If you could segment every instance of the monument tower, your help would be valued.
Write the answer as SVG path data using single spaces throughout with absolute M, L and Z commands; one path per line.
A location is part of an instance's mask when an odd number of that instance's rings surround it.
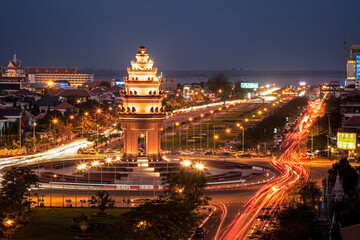
M 164 91 L 159 90 L 161 78 L 157 77 L 157 68 L 152 67 L 154 63 L 146 52 L 145 47 L 141 46 L 136 56 L 136 61 L 131 61 L 131 68 L 127 69 L 128 73 L 128 77 L 124 77 L 125 89 L 120 92 L 123 101 L 123 105 L 120 112 L 121 126 L 124 132 L 124 153 L 121 160 L 132 161 L 137 161 L 138 157 L 138 143 L 139 137 L 145 138 L 146 156 L 149 161 L 157 161 L 161 160 L 160 150 L 161 144 L 161 132 L 165 115 L 165 107 L 162 106 L 162 100 L 164 96 Z

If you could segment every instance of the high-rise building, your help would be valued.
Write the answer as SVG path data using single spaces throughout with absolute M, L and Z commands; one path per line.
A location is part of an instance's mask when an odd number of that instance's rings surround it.
M 124 153 L 121 159 L 129 161 L 137 161 L 138 157 L 138 149 L 139 137 L 145 144 L 145 152 L 147 157 L 144 161 L 157 161 L 161 160 L 160 149 L 161 130 L 166 114 L 162 102 L 164 95 L 164 91 L 159 89 L 161 79 L 156 76 L 157 72 L 157 68 L 152 67 L 154 63 L 146 52 L 145 47 L 141 46 L 136 56 L 136 61 L 131 61 L 132 67 L 127 69 L 128 73 L 128 77 L 124 77 L 125 89 L 120 91 L 123 102 L 120 115 L 121 122 L 121 126 L 124 131 Z
M 38 67 L 40 68 L 34 67 L 29 67 L 28 70 L 28 81 L 31 83 L 38 83 L 51 84 L 57 81 L 67 81 L 69 82 L 71 86 L 76 87 L 81 86 L 86 82 L 95 80 L 94 79 L 94 74 L 85 74 L 77 73 L 77 68 L 52 68 Z
M 350 55 L 348 59 L 347 60 L 347 71 L 346 86 L 354 85 L 356 89 L 360 89 L 360 45 L 352 45 L 351 49 L 350 50 Z

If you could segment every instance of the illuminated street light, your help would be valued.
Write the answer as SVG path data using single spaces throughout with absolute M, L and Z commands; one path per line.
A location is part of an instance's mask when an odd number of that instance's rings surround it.
M 98 161 L 94 161 L 90 164 L 95 167 L 99 165 L 99 162 Z
M 248 122 L 248 119 L 246 117 L 245 122 Z
M 111 163 L 112 161 L 113 160 L 109 157 L 105 159 L 107 160 L 106 161 L 107 163 Z
M 14 222 L 13 220 L 9 219 L 7 220 L 5 220 L 4 223 L 10 227 Z
M 57 119 L 53 119 L 53 123 L 57 123 L 59 121 Z
M 81 100 L 79 98 L 76 102 L 77 104 L 81 103 Z
M 97 113 L 101 113 L 101 109 L 97 109 Z
M 204 169 L 204 165 L 201 163 L 195 163 L 194 168 L 198 170 L 203 170 Z
M 215 112 L 212 110 L 211 109 L 210 114 L 213 114 Z
M 216 136 L 215 134 L 214 139 L 218 139 L 219 138 L 217 134 Z
M 175 125 L 176 126 L 178 127 L 180 124 L 179 122 L 176 122 Z
M 230 129 L 226 129 L 226 133 L 230 133 L 231 130 Z
M 237 123 L 236 126 L 239 127 L 241 126 L 240 123 Z
M 87 116 L 90 114 L 87 112 L 84 113 L 86 117 Z
M 204 114 L 201 114 L 200 117 L 204 117 Z
M 221 109 L 223 108 L 218 108 L 219 111 L 223 110 Z
M 143 133 L 139 136 L 142 138 L 146 137 L 145 136 Z
M 262 113 L 262 111 L 258 111 L 258 115 L 261 115 Z
M 222 90 L 220 89 L 217 91 L 220 93 L 222 93 Z
M 262 109 L 265 111 L 267 111 L 267 108 Z
M 181 163 L 183 166 L 188 167 L 191 165 L 191 161 L 189 160 L 183 160 Z
M 54 84 L 54 82 L 50 80 L 51 81 L 47 81 L 49 82 L 47 83 L 49 87 L 52 87 Z
M 190 122 L 193 121 L 193 118 L 190 117 L 189 120 Z
M 74 119 L 74 116 L 72 115 L 71 114 L 69 118 L 71 119 Z
M 77 167 L 77 169 L 81 171 L 82 170 L 86 169 L 87 165 L 86 163 L 81 163 L 83 164 L 79 164 Z

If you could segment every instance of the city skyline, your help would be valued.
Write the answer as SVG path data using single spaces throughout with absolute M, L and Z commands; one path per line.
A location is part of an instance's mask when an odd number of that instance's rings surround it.
M 128 65 L 128 59 L 132 57 L 132 50 L 142 45 L 150 49 L 150 53 L 162 70 L 216 70 L 237 68 L 256 70 L 343 70 L 343 39 L 347 39 L 348 48 L 359 39 L 360 34 L 352 30 L 360 26 L 356 12 L 358 1 L 349 1 L 341 4 L 336 1 L 326 1 L 291 3 L 280 1 L 269 3 L 265 1 L 245 2 L 228 1 L 224 4 L 216 1 L 184 2 L 180 3 L 159 1 L 149 3 L 144 1 L 126 2 L 107 1 L 105 5 L 94 1 L 61 2 L 42 2 L 13 1 L 1 3 L 0 26 L 3 30 L 3 37 L 0 41 L 0 65 L 6 66 L 15 51 L 25 67 L 90 67 L 110 69 L 125 69 Z

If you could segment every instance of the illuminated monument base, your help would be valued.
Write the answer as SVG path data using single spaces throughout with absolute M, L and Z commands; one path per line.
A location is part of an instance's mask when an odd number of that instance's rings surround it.
M 159 119 L 159 114 L 156 115 L 151 115 L 147 116 L 141 115 L 128 115 L 122 116 L 122 121 L 121 126 L 124 132 L 124 153 L 121 158 L 122 160 L 127 161 L 137 161 L 139 155 L 144 155 L 144 152 L 139 152 L 139 138 L 144 139 L 145 145 L 145 153 L 148 161 L 158 161 L 163 160 L 160 153 L 161 145 L 161 131 L 163 123 L 163 119 Z

